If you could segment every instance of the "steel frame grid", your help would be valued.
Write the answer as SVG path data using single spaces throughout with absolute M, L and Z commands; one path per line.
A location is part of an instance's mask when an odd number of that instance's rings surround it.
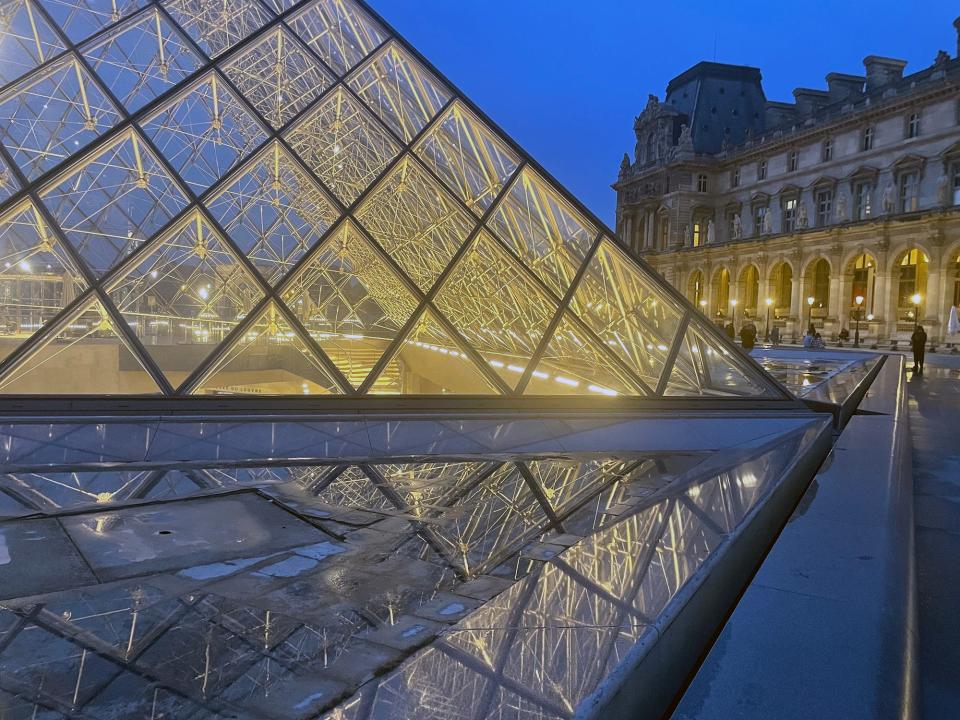
M 409 332 L 411 322 L 429 310 L 461 349 L 466 349 L 474 367 L 501 393 L 505 388 L 499 377 L 435 306 L 432 301 L 445 279 L 472 245 L 481 231 L 490 235 L 501 249 L 508 253 L 527 279 L 531 280 L 553 300 L 558 300 L 552 291 L 512 250 L 489 224 L 492 214 L 528 167 L 532 168 L 548 186 L 600 231 L 590 251 L 592 258 L 604 236 L 631 261 L 640 265 L 653 289 L 665 294 L 681 309 L 686 304 L 678 292 L 655 276 L 641 259 L 634 257 L 604 224 L 567 192 L 555 179 L 533 160 L 504 132 L 365 3 L 359 0 L 356 4 L 387 31 L 385 39 L 341 78 L 307 43 L 299 43 L 336 81 L 281 128 L 274 128 L 248 101 L 221 69 L 221 65 L 232 62 L 255 43 L 262 42 L 266 35 L 280 27 L 298 38 L 298 34 L 286 23 L 287 18 L 305 9 L 310 3 L 299 3 L 274 17 L 257 31 L 232 46 L 228 52 L 219 54 L 216 64 L 209 63 L 131 115 L 109 89 L 100 89 L 122 115 L 122 122 L 101 136 L 78 157 L 62 164 L 76 167 L 109 142 L 110 137 L 131 126 L 164 167 L 172 179 L 186 190 L 190 203 L 182 214 L 198 211 L 263 287 L 267 291 L 260 303 L 217 347 L 175 392 L 139 339 L 121 320 L 119 312 L 102 289 L 108 281 L 106 276 L 98 283 L 89 284 L 97 291 L 88 290 L 87 295 L 96 294 L 140 362 L 164 394 L 183 395 L 196 388 L 219 359 L 233 347 L 233 337 L 242 337 L 239 330 L 246 323 L 248 327 L 272 299 L 286 320 L 344 393 L 354 394 L 352 386 L 285 305 L 279 295 L 272 290 L 207 209 L 205 202 L 216 191 L 222 191 L 245 163 L 275 140 L 301 165 L 300 169 L 332 199 L 343 217 L 349 216 L 351 221 L 364 232 L 366 238 L 421 300 L 421 306 L 383 354 L 357 392 L 366 392 L 393 357 Z M 364 200 L 384 179 L 402 158 L 408 158 L 436 182 L 473 218 L 470 208 L 414 151 L 420 140 L 437 125 L 456 102 L 461 103 L 521 160 L 511 177 L 505 180 L 498 196 L 481 218 L 472 235 L 460 246 L 458 254 L 452 258 L 424 301 L 407 275 L 365 230 L 354 214 Z M 429 73 L 450 90 L 450 98 L 411 141 L 406 142 L 371 113 L 367 120 L 375 123 L 392 136 L 401 150 L 347 209 L 337 197 L 292 149 L 284 136 L 287 129 L 306 116 L 328 96 L 338 90 L 348 93 L 363 109 L 368 106 L 354 91 L 349 81 L 371 63 L 392 43 L 407 53 Z M 239 158 L 231 169 L 198 196 L 183 182 L 149 136 L 143 132 L 141 121 L 201 78 L 208 76 L 211 66 L 215 77 L 227 86 L 245 111 L 268 133 L 265 141 L 243 158 Z M 568 317 L 613 367 L 625 372 L 639 390 L 649 396 L 651 389 L 614 353 L 610 352 L 575 312 L 568 312 L 570 302 L 588 265 L 587 260 L 580 265 L 575 282 L 570 285 L 566 294 L 557 304 L 557 311 L 541 337 L 516 389 L 508 392 L 513 396 L 524 391 L 560 320 Z M 123 24 L 131 23 L 138 14 L 154 10 L 167 20 L 199 57 L 207 57 L 189 34 L 181 30 L 164 6 L 156 2 L 148 2 L 136 12 L 123 18 Z M 42 341 L 52 339 L 53 335 L 45 326 L 0 364 L 0 376 L 16 365 Z M 63 241 L 62 233 L 38 200 L 37 196 L 5 149 L 0 147 L 0 157 L 8 163 L 20 182 L 22 194 L 38 205 L 46 220 Z M 654 391 L 662 393 L 669 380 L 683 336 L 679 332 L 671 345 L 671 352 Z M 93 83 L 100 80 L 76 45 L 61 33 L 65 48 L 64 56 L 73 53 L 75 59 L 89 74 Z M 751 359 L 744 359 L 728 349 L 725 359 L 747 375 L 757 375 L 758 365 Z M 760 373 L 761 384 L 781 397 L 790 397 L 775 381 Z M 715 327 L 705 327 L 705 334 L 723 347 L 727 340 Z M 112 30 L 114 26 L 106 26 L 82 43 L 89 47 Z M 135 255 L 155 245 L 162 229 L 139 247 Z M 15 194 L 0 206 L 0 212 L 14 205 L 22 196 Z M 681 323 L 681 330 L 694 318 L 694 311 L 687 309 Z M 61 32 L 44 7 L 39 7 L 51 26 Z M 132 257 L 111 271 L 116 275 L 120 267 L 133 265 Z M 38 72 L 61 57 L 56 56 L 32 72 Z M 327 240 L 321 237 L 309 256 Z M 47 180 L 42 176 L 33 186 L 42 185 Z M 71 310 L 68 306 L 60 312 L 63 317 Z M 9 84 L 23 83 L 23 76 Z M 52 318 L 46 325 L 54 324 L 58 318 Z M 58 166 L 50 174 L 63 171 Z M 297 267 L 287 273 L 291 278 Z M 175 218 L 163 230 L 173 225 Z

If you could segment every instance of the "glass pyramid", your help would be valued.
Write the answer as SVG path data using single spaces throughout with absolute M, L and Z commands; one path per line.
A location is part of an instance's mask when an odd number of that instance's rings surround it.
M 87 395 L 471 395 L 625 397 L 788 397 L 784 391 L 640 260 L 361 0 L 124 0 L 11 0 L 0 15 L 0 183 L 0 393 Z M 85 348 L 95 347 L 98 362 L 81 373 L 72 369 Z

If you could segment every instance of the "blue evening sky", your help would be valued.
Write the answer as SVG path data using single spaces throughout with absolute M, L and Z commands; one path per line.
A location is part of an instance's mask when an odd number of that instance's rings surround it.
M 372 6 L 535 158 L 606 222 L 612 226 L 616 198 L 609 186 L 615 180 L 622 154 L 633 150 L 632 122 L 645 104 L 648 92 L 663 96 L 668 80 L 702 59 L 760 67 L 768 100 L 791 101 L 793 87 L 825 88 L 825 75 L 832 71 L 862 75 L 862 59 L 871 53 L 908 60 L 907 73 L 929 66 L 940 48 L 956 55 L 957 43 L 952 21 L 960 14 L 960 3 L 944 0 L 854 2 L 850 0 L 812 0 L 802 3 L 700 0 L 655 3 L 632 0 L 370 0 Z

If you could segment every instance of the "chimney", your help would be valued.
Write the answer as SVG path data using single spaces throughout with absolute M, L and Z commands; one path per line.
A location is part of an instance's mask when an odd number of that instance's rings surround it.
M 826 80 L 831 103 L 843 101 L 851 97 L 862 93 L 866 79 L 865 77 L 839 73 L 831 73 L 826 76 Z
M 908 62 L 901 60 L 871 55 L 865 58 L 863 62 L 866 69 L 866 84 L 868 92 L 881 88 L 900 81 L 903 76 L 903 71 Z
M 793 92 L 797 110 L 801 117 L 809 117 L 813 115 L 821 108 L 829 104 L 830 98 L 827 92 L 819 90 L 803 88 L 797 88 Z

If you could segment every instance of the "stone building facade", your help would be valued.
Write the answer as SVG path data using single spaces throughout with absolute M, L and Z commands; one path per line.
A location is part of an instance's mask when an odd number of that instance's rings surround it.
M 905 61 L 875 56 L 864 59 L 865 75 L 829 74 L 826 90 L 798 88 L 792 104 L 766 101 L 759 69 L 702 62 L 670 82 L 664 102 L 652 95 L 635 124 L 637 143 L 633 158 L 625 154 L 617 183 L 617 229 L 623 239 L 717 323 L 754 321 L 763 333 L 767 324 L 780 326 L 786 337 L 801 334 L 810 321 L 829 339 L 859 322 L 862 335 L 878 342 L 907 339 L 915 322 L 923 323 L 934 342 L 960 342 L 960 337 L 947 333 L 951 309 L 960 306 L 960 59 L 942 50 L 930 67 L 905 76 Z M 960 56 L 960 18 L 955 22 Z

